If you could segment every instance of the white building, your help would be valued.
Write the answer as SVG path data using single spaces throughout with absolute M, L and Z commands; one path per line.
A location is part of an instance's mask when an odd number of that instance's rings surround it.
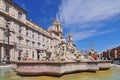
M 47 30 L 30 20 L 26 18 L 27 11 L 26 11 L 20 7 L 15 3 L 11 0 L 0 0 L 0 60 L 2 61 L 6 59 L 12 61 L 20 59 L 22 60 L 23 59 L 41 60 L 45 60 L 49 58 L 47 57 L 52 57 L 51 60 L 55 58 L 56 57 L 55 54 L 57 55 L 57 53 L 59 54 L 61 50 L 62 49 L 59 49 L 60 46 L 58 45 L 62 42 L 65 42 L 63 43 L 67 44 L 66 40 L 64 38 L 62 31 L 62 27 L 59 21 L 53 20 L 52 24 L 49 28 L 48 30 Z M 68 42 L 71 44 L 73 43 Z

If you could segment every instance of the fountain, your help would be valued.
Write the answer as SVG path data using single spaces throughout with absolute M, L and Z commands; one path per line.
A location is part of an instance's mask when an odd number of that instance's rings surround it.
M 91 54 L 89 55 L 87 59 L 85 59 L 81 52 L 78 50 L 77 50 L 75 46 L 72 42 L 72 35 L 70 34 L 68 34 L 68 43 L 65 39 L 63 35 L 61 26 L 59 22 L 53 21 L 53 23 L 49 30 L 54 38 L 58 39 L 58 41 L 55 45 L 54 43 L 54 49 L 55 49 L 51 54 L 49 48 L 46 51 L 45 49 L 45 53 L 41 54 L 39 62 L 38 60 L 27 60 L 27 58 L 25 55 L 24 58 L 26 60 L 19 61 L 15 61 L 16 65 L 17 63 L 17 67 L 16 71 L 18 74 L 25 75 L 56 75 L 54 76 L 62 75 L 68 73 L 84 71 L 94 71 L 94 72 L 98 70 L 105 69 L 109 69 L 111 64 L 111 61 L 106 60 L 104 61 L 98 60 L 96 57 L 96 60 L 93 56 L 94 54 L 94 50 L 91 50 Z
M 72 44 L 70 39 L 70 37 L 67 45 L 65 39 L 61 39 L 61 43 L 59 43 L 59 46 L 56 46 L 57 50 L 56 49 L 56 54 L 52 55 L 54 54 L 46 54 L 48 53 L 44 54 L 47 56 L 41 56 L 41 61 L 31 60 L 16 61 L 15 63 L 17 64 L 17 68 L 16 70 L 18 74 L 25 75 L 51 75 L 58 76 L 68 73 L 78 72 L 85 71 L 94 71 L 94 72 L 99 70 L 103 70 L 103 69 L 105 70 L 110 68 L 111 64 L 111 60 L 98 60 L 95 53 L 93 49 L 91 49 L 90 53 L 87 59 L 85 59 L 83 55 L 82 56 L 81 52 L 76 49 Z M 69 36 L 71 36 L 70 33 Z M 60 53 L 59 51 L 60 49 Z

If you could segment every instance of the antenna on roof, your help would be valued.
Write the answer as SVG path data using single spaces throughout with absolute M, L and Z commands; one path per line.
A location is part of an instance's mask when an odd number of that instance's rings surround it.
M 91 49 L 94 49 L 93 44 L 94 46 L 94 41 L 92 39 L 91 44 Z

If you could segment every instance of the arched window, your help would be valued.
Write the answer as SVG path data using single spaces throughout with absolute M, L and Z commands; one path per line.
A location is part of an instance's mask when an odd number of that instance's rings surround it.
M 59 26 L 57 24 L 57 32 L 59 32 Z
M 9 12 L 9 7 L 6 3 L 5 10 L 8 14 Z

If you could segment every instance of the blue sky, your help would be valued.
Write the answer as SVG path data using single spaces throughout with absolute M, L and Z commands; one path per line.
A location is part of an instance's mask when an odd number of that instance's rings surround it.
M 48 29 L 48 28 L 51 24 L 52 19 L 57 18 L 55 19 L 60 19 L 64 30 L 65 37 L 67 40 L 67 33 L 72 33 L 74 42 L 76 44 L 77 48 L 81 50 L 84 49 L 90 49 L 90 44 L 92 40 L 94 43 L 94 48 L 99 52 L 115 47 L 120 46 L 120 0 L 14 0 L 17 4 L 23 8 L 28 11 L 27 17 L 31 19 L 35 22 L 42 26 L 46 29 Z

